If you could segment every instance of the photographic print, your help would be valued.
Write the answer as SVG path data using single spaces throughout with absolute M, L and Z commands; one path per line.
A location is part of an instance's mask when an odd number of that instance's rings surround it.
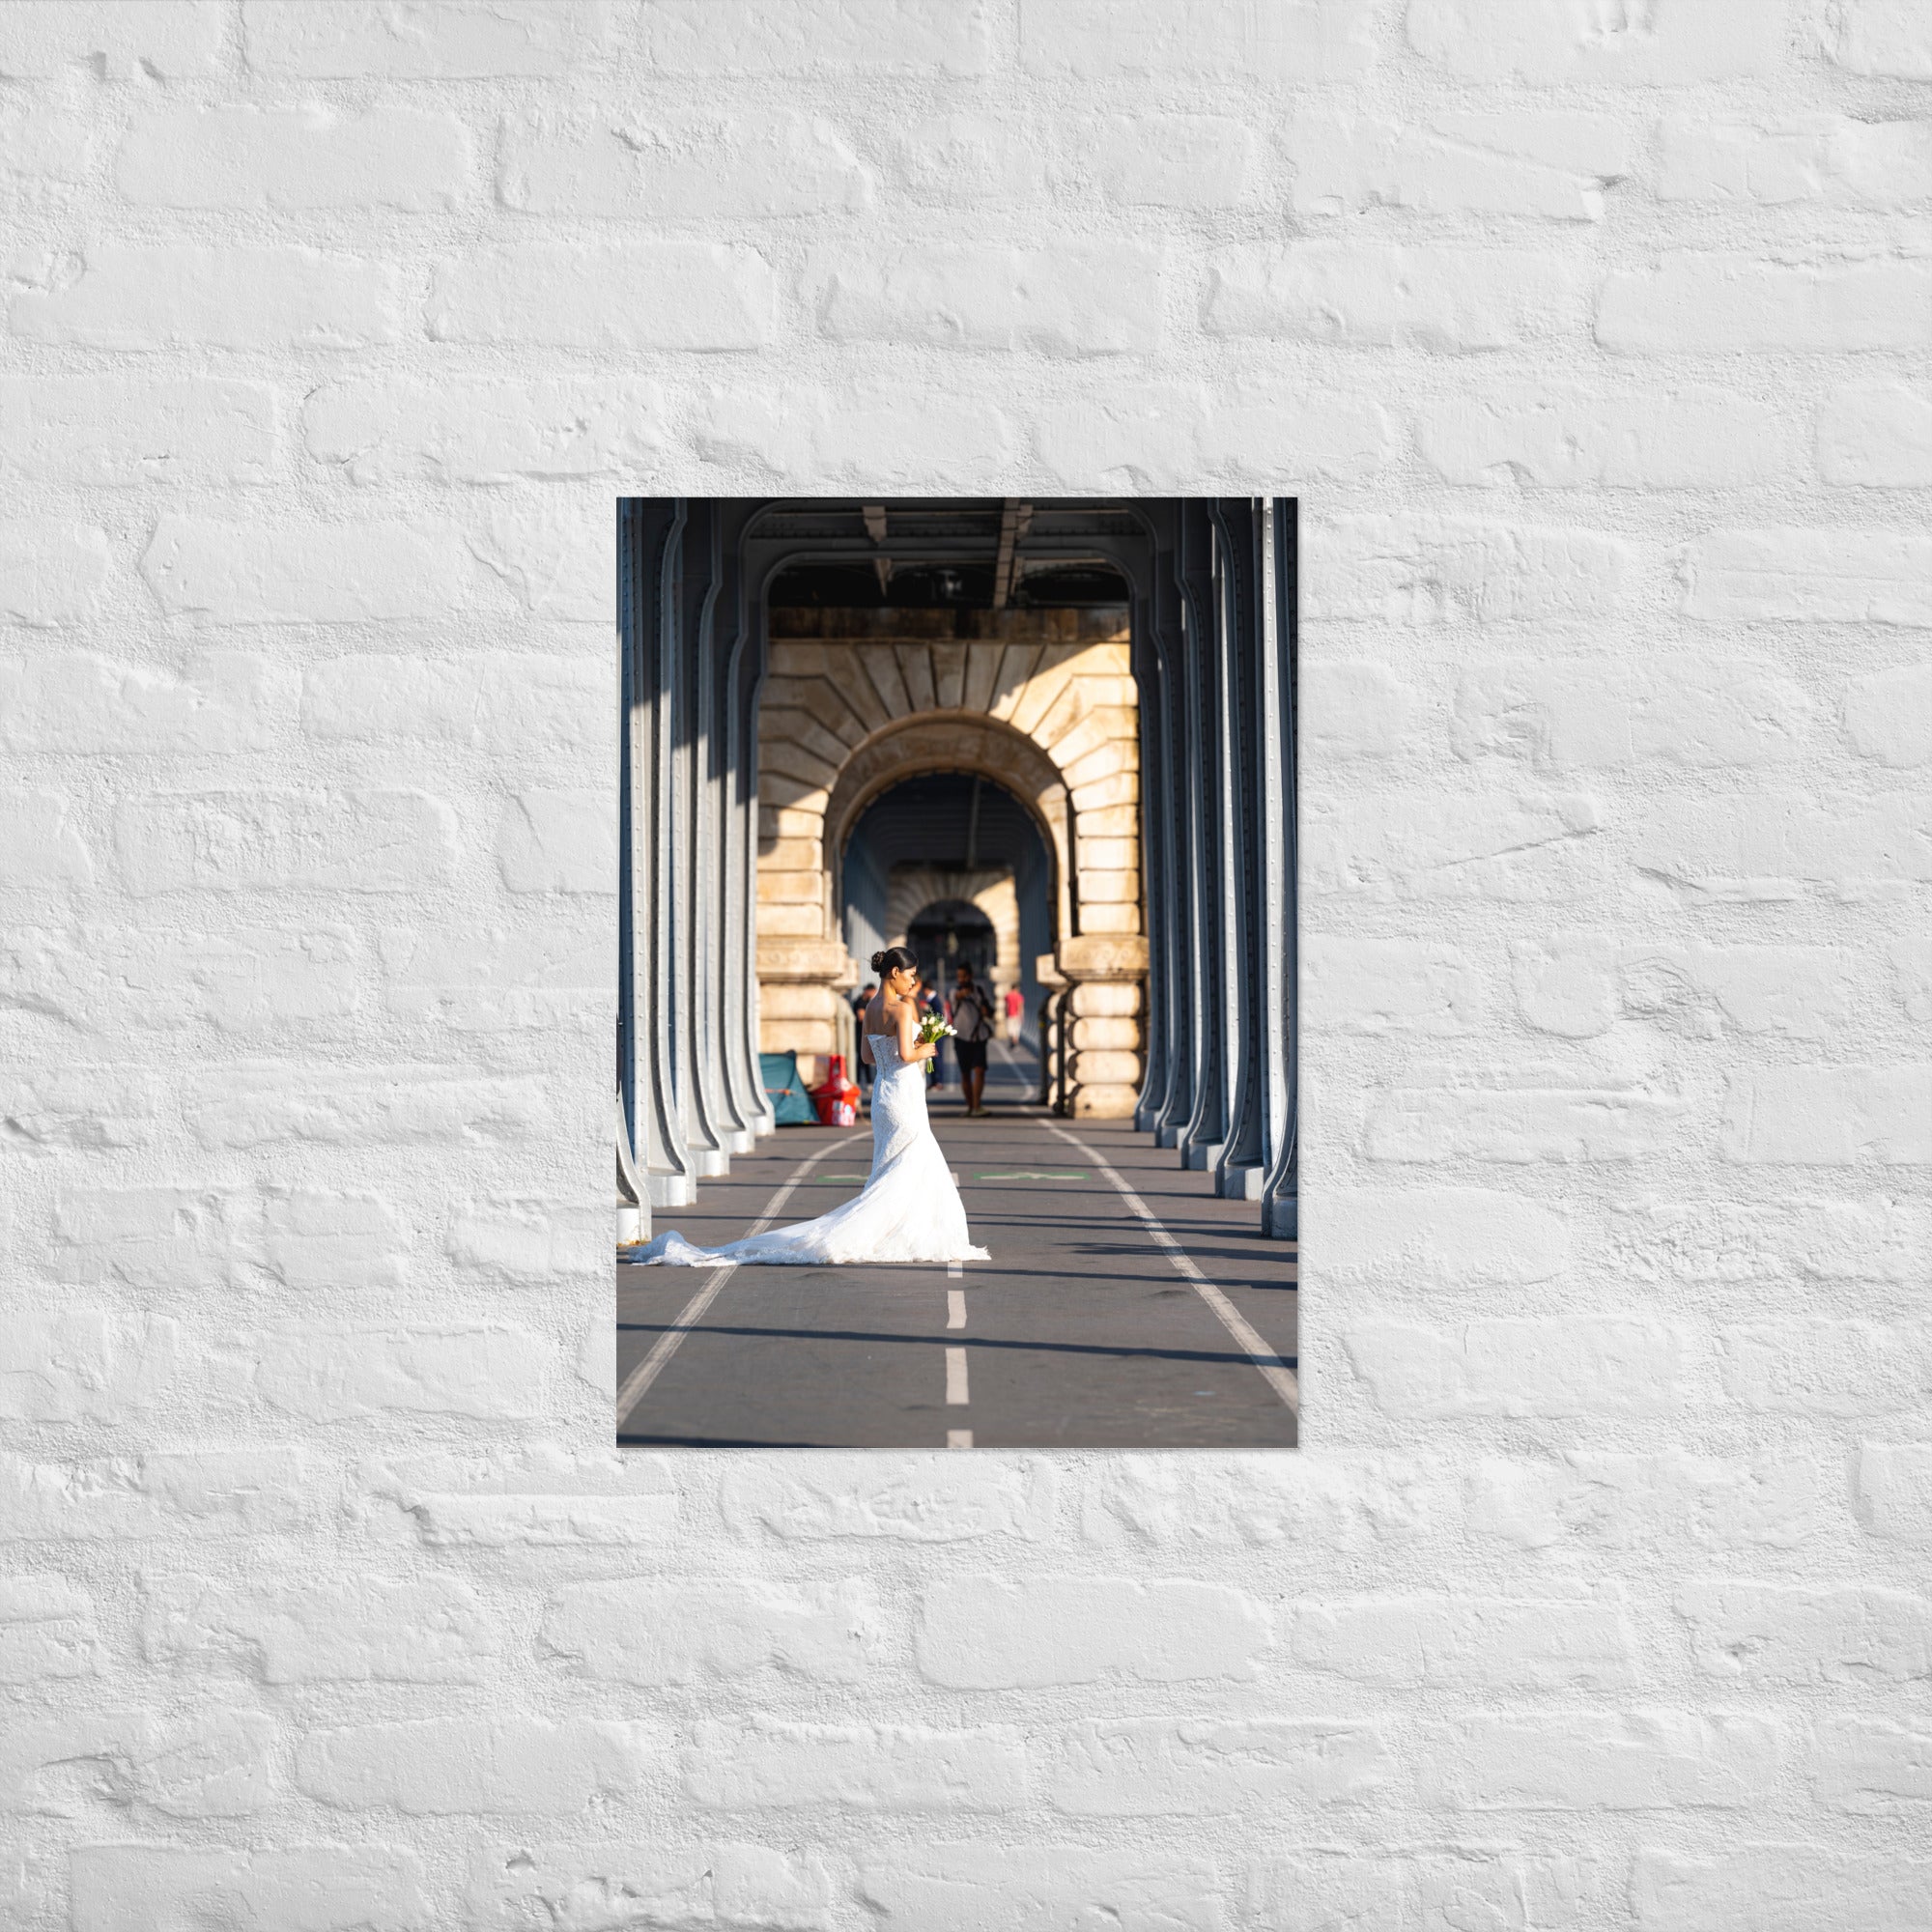
M 1246 498 L 624 499 L 617 505 L 620 782 L 615 1321 L 618 1443 L 677 1447 L 1292 1447 L 1297 1442 L 1294 790 L 1295 500 Z

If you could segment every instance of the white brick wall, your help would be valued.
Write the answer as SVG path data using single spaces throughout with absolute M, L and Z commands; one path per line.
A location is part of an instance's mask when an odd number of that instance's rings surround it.
M 9 0 L 0 19 L 0 1920 L 28 1932 L 424 1932 L 433 1927 L 1037 1928 L 1576 1927 L 1577 1932 L 1908 1932 L 1932 1920 L 1932 1336 L 1923 1302 L 1932 1245 L 1932 18 L 1917 0 Z M 614 493 L 1282 489 L 1305 496 L 1306 1436 L 1303 1455 L 622 1457 L 609 1451 L 610 602 Z

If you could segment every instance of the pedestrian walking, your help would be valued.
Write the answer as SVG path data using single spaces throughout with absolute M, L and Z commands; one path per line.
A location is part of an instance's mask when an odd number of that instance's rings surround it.
M 866 1010 L 877 989 L 876 982 L 868 982 L 852 997 L 851 1004 L 862 1035 L 864 1030 Z M 855 1056 L 858 1062 L 858 1082 L 863 1092 L 870 1088 L 875 1068 L 861 1052 Z
M 962 1092 L 969 1116 L 980 1116 L 985 1111 L 982 1102 L 989 1042 L 993 1032 L 993 1005 L 989 994 L 974 978 L 970 965 L 962 961 L 958 966 L 948 1017 L 954 1030 L 952 1044 L 959 1067 Z
M 1007 1043 L 1010 1048 L 1019 1044 L 1024 1008 L 1024 997 L 1016 984 L 1009 987 L 1004 997 L 1005 1031 Z

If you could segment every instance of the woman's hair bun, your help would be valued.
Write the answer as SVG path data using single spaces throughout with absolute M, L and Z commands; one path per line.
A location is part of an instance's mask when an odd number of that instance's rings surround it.
M 882 974 L 918 969 L 917 955 L 906 946 L 896 945 L 888 947 L 872 954 L 870 962 L 872 971 Z
M 877 972 L 881 970 L 886 954 L 883 950 L 873 952 L 870 956 L 870 967 L 872 971 Z

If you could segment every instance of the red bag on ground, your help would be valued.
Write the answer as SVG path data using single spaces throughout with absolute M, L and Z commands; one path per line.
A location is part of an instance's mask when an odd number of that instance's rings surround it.
M 858 1087 L 847 1078 L 843 1055 L 832 1055 L 826 1079 L 810 1092 L 821 1123 L 828 1125 L 850 1125 L 856 1122 L 860 1096 Z

